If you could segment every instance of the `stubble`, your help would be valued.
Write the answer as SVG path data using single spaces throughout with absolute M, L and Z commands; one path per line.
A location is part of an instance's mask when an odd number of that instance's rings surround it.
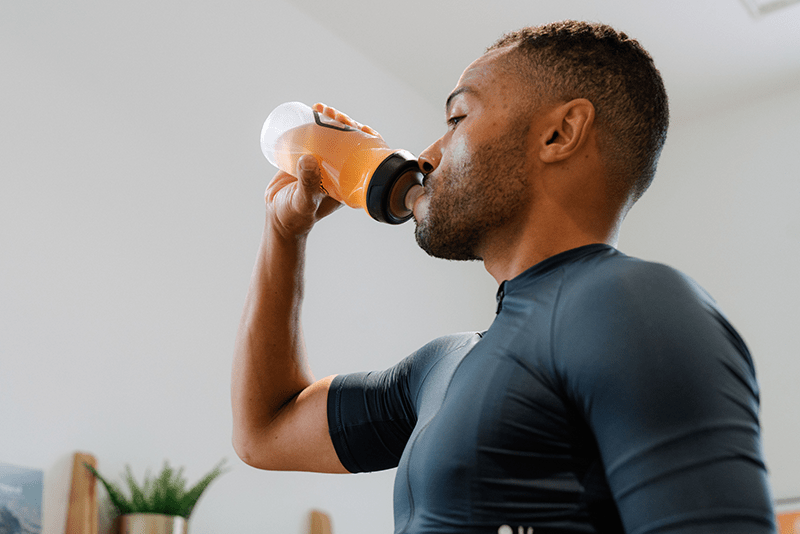
M 514 128 L 488 143 L 475 149 L 473 153 L 461 158 L 458 163 L 429 176 L 428 189 L 429 203 L 426 216 L 416 223 L 415 237 L 418 244 L 426 253 L 434 257 L 451 260 L 481 260 L 481 250 L 493 234 L 500 232 L 524 214 L 530 200 L 529 181 L 525 164 L 527 127 Z

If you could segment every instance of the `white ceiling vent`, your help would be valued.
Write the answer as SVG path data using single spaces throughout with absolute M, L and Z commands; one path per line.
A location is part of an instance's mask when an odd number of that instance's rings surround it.
M 800 0 L 742 0 L 745 5 L 746 5 L 752 16 L 757 18 L 761 16 L 769 14 L 798 3 Z

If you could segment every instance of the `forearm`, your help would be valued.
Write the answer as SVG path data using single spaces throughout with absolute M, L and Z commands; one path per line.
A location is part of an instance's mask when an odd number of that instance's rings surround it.
M 314 381 L 307 363 L 300 319 L 303 288 L 303 271 L 306 235 L 286 238 L 275 229 L 268 218 L 257 257 L 235 343 L 232 377 L 232 400 L 234 427 L 234 444 L 241 446 L 263 434 L 285 405 Z

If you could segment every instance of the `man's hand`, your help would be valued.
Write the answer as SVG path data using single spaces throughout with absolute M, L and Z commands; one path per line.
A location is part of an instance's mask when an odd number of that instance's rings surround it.
M 313 155 L 304 155 L 299 160 L 294 176 L 282 171 L 277 173 L 267 188 L 265 198 L 268 214 L 274 227 L 283 238 L 291 238 L 307 234 L 316 222 L 341 207 L 340 203 L 325 194 L 321 186 L 322 177 L 319 163 Z M 317 103 L 311 108 L 327 117 L 380 138 L 380 134 L 370 127 L 359 123 L 333 108 Z
M 298 178 L 282 171 L 278 172 L 268 186 L 265 193 L 265 200 L 268 216 L 273 227 L 283 238 L 288 239 L 307 234 L 316 222 L 341 207 L 340 203 L 325 194 L 320 185 L 322 178 L 317 160 L 312 155 L 305 155 L 299 159 L 296 173 Z

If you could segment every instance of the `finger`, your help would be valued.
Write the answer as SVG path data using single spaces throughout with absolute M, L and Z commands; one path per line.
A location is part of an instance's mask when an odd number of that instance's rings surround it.
M 269 203 L 273 202 L 276 195 L 287 186 L 287 185 L 297 181 L 297 178 L 283 171 L 279 170 L 267 186 L 265 193 L 265 201 Z
M 311 107 L 316 111 L 332 119 L 362 131 L 370 135 L 378 137 L 382 137 L 377 131 L 367 125 L 362 124 L 354 120 L 347 115 L 331 107 L 325 105 L 321 103 L 318 103 Z
M 380 134 L 372 128 L 366 125 L 364 125 L 353 119 L 346 114 L 339 111 L 334 108 L 321 104 L 317 104 L 319 107 L 318 111 L 330 118 L 339 122 L 360 130 L 371 135 L 380 136 Z
M 372 135 L 376 137 L 382 137 L 381 134 L 369 126 L 367 125 L 361 125 L 360 129 L 366 133 L 370 135 Z
M 298 181 L 297 198 L 298 203 L 297 208 L 303 211 L 315 211 L 325 195 L 320 186 L 322 177 L 318 161 L 311 155 L 303 155 L 298 161 L 297 168 Z
M 350 126 L 354 127 L 358 127 L 361 125 L 355 121 L 347 115 L 339 111 L 334 108 L 333 108 L 320 103 L 316 104 L 314 109 L 323 114 L 329 118 Z
M 325 196 L 320 203 L 317 209 L 316 214 L 317 218 L 321 219 L 329 215 L 343 206 L 343 204 L 333 198 L 329 196 Z

